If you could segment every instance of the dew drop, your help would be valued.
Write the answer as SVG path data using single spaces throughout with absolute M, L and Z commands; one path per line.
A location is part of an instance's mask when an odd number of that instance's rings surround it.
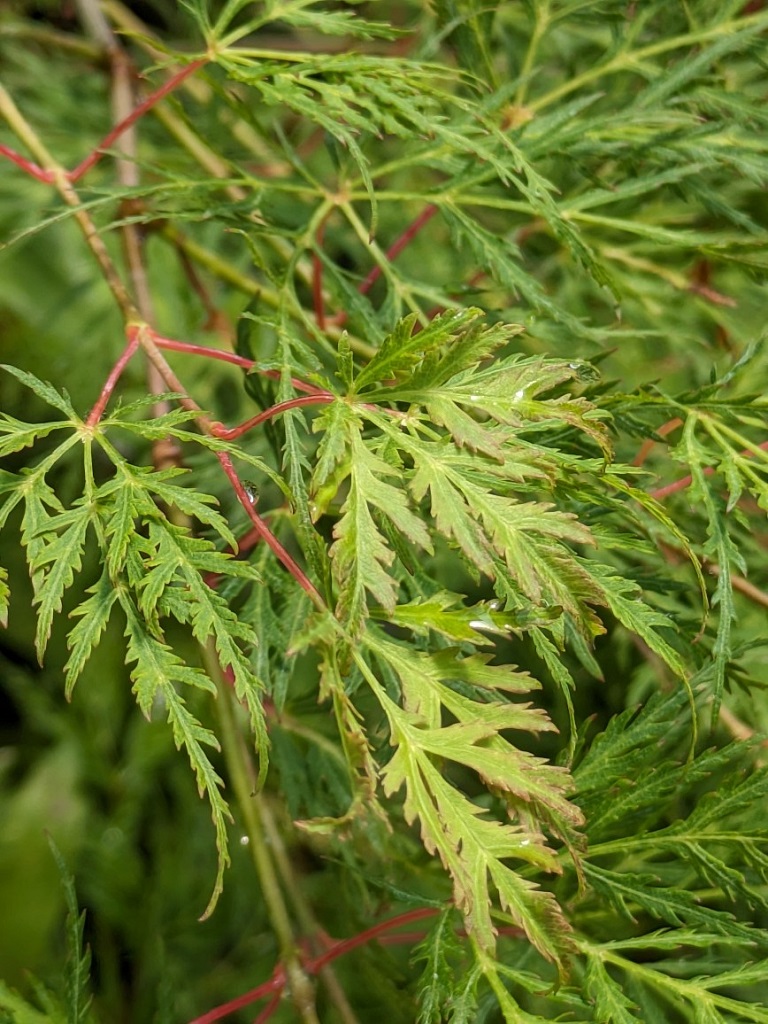
M 525 393 L 524 389 L 520 389 L 515 392 L 514 398 L 519 401 L 520 400 L 521 400 L 525 397 Z
M 480 396 L 476 395 L 470 395 L 469 397 L 471 402 L 476 402 L 480 400 Z
M 249 837 L 246 835 L 242 835 L 239 841 L 241 846 L 248 846 L 249 844 Z

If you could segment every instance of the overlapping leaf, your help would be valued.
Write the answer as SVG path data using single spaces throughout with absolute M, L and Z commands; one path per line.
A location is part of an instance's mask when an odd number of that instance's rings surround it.
M 504 906 L 542 954 L 559 962 L 568 948 L 568 927 L 554 898 L 531 883 L 504 862 L 513 859 L 552 872 L 560 869 L 539 828 L 545 827 L 570 837 L 582 819 L 565 794 L 570 782 L 566 773 L 514 747 L 501 733 L 508 729 L 539 731 L 553 728 L 546 717 L 532 707 L 498 700 L 505 691 L 524 692 L 539 685 L 528 676 L 507 667 L 493 667 L 481 656 L 462 658 L 450 650 L 426 656 L 369 634 L 366 638 L 366 647 L 394 670 L 402 688 L 401 704 L 394 704 L 358 655 L 357 663 L 371 683 L 389 722 L 395 753 L 383 769 L 384 789 L 390 795 L 405 786 L 405 817 L 410 822 L 418 820 L 426 849 L 438 854 L 452 877 L 456 903 L 463 911 L 469 927 L 484 949 L 494 947 L 494 930 L 490 915 L 491 885 Z M 505 794 L 515 824 L 493 820 L 446 779 L 438 765 L 445 760 L 462 765 Z M 474 698 L 451 686 L 450 679 L 475 689 Z M 442 717 L 447 710 L 456 724 L 442 725 Z

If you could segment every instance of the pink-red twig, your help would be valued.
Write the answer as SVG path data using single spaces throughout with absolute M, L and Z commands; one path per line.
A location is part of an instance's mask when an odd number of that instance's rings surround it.
M 215 359 L 237 365 L 249 370 L 257 366 L 256 361 L 228 352 L 204 346 L 169 339 L 152 332 L 153 339 L 157 347 Z M 302 381 L 297 378 L 291 378 L 291 384 L 296 390 L 313 395 L 322 395 L 327 393 L 320 388 Z M 281 379 L 281 373 L 276 370 L 257 370 L 260 374 L 271 379 L 277 380 Z
M 278 964 L 269 980 L 256 988 L 226 1003 L 219 1006 L 190 1022 L 190 1024 L 212 1024 L 226 1016 L 269 995 L 273 995 L 266 1009 L 274 1008 L 279 1000 L 286 983 L 286 977 L 282 966 Z
M 671 483 L 650 492 L 649 493 L 650 497 L 660 501 L 672 494 L 685 489 L 692 483 L 693 479 L 692 475 L 688 475 Z M 713 467 L 705 467 L 702 471 L 703 475 L 708 476 L 713 475 L 717 470 Z M 751 449 L 744 449 L 739 454 L 743 457 L 751 457 L 755 452 Z M 768 450 L 768 441 L 765 441 L 756 446 L 763 450 Z
M 438 211 L 438 207 L 433 204 L 429 204 L 411 223 L 388 249 L 385 254 L 385 258 L 391 263 Z M 382 269 L 380 265 L 375 265 L 358 287 L 358 291 L 362 294 L 366 294 L 382 274 Z M 343 311 L 333 318 L 334 325 L 341 326 L 347 321 L 347 312 Z
M 347 939 L 337 941 L 327 950 L 321 954 L 309 960 L 305 965 L 305 970 L 311 974 L 316 974 L 322 967 L 348 952 L 365 944 L 382 934 L 417 920 L 421 920 L 435 915 L 439 912 L 436 908 L 426 907 L 410 911 L 371 927 Z
M 152 336 L 158 348 L 183 352 L 188 354 L 197 355 L 237 365 L 245 369 L 251 369 L 256 363 L 252 360 L 226 351 L 179 341 L 167 338 L 152 332 Z
M 631 464 L 638 467 L 642 466 L 655 445 L 656 441 L 652 438 L 644 441 L 637 455 Z M 683 425 L 683 420 L 676 417 L 663 424 L 656 430 L 656 434 L 660 437 L 664 437 L 679 427 Z
M 45 183 L 51 183 L 53 179 L 53 174 L 33 162 L 28 160 L 12 149 L 4 145 L 0 144 L 0 155 L 4 156 L 14 163 L 32 177 Z
M 87 418 L 86 425 L 93 428 L 100 420 L 117 383 L 124 369 L 139 347 L 138 328 L 129 328 L 127 332 L 128 342 L 108 377 L 97 400 Z
M 208 62 L 208 58 L 201 58 L 194 61 L 174 74 L 159 88 L 149 96 L 111 130 L 81 163 L 72 171 L 65 174 L 70 183 L 75 183 L 101 159 L 108 147 L 160 100 L 177 88 L 180 83 Z M 0 145 L 0 154 L 10 160 L 35 179 L 49 184 L 54 181 L 54 171 L 42 168 L 5 145 Z
M 241 504 L 251 520 L 256 531 L 296 581 L 306 592 L 317 606 L 325 608 L 323 600 L 316 588 L 303 571 L 259 516 L 238 475 L 232 463 L 230 456 L 225 452 L 217 452 L 216 456 L 234 489 Z
M 279 1004 L 282 995 L 282 991 L 274 994 L 272 998 L 264 1009 L 259 1015 L 254 1022 L 254 1024 L 265 1024 L 269 1020 Z
M 410 224 L 386 252 L 386 258 L 389 262 L 393 261 L 438 211 L 438 207 L 430 203 Z M 367 293 L 382 273 L 381 265 L 374 266 L 358 288 L 361 294 Z
M 159 101 L 175 89 L 187 78 L 208 63 L 208 58 L 201 58 L 194 61 L 174 74 L 160 87 L 149 96 L 111 130 L 92 151 L 68 176 L 71 182 L 76 182 L 102 158 L 104 151 L 110 147 L 114 141 L 136 122 Z
M 326 965 L 341 956 L 383 934 L 411 922 L 433 916 L 439 912 L 434 908 L 420 908 L 380 923 L 348 939 L 336 941 L 323 953 L 315 957 L 306 959 L 303 965 L 305 972 L 314 976 Z M 261 985 L 191 1021 L 190 1024 L 213 1024 L 226 1016 L 252 1003 L 271 995 L 270 1001 L 258 1017 L 257 1022 L 264 1024 L 271 1016 L 278 1004 L 286 983 L 286 977 L 282 966 L 278 965 L 269 980 Z
M 420 932 L 410 932 L 395 934 L 388 934 L 410 923 L 435 916 L 439 911 L 433 907 L 425 907 L 406 912 L 388 920 L 379 923 L 349 938 L 332 942 L 324 952 L 314 957 L 305 957 L 302 964 L 304 971 L 310 975 L 316 975 L 331 962 L 374 939 L 388 945 L 406 943 L 410 944 L 420 941 L 425 936 Z M 261 985 L 193 1020 L 189 1024 L 212 1024 L 245 1006 L 271 995 L 270 1001 L 257 1018 L 255 1024 L 264 1024 L 272 1015 L 278 1004 L 286 983 L 286 978 L 282 966 L 278 964 L 269 980 Z M 521 929 L 511 926 L 499 929 L 501 934 L 518 936 L 522 934 Z M 460 935 L 467 935 L 462 929 Z
M 228 440 L 236 439 L 261 423 L 280 415 L 294 408 L 311 405 L 330 404 L 336 399 L 332 393 L 306 395 L 285 401 L 275 405 L 233 428 L 217 428 L 215 432 L 218 437 Z

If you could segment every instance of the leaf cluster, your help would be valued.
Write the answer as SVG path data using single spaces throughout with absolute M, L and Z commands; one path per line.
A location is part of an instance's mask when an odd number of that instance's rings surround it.
M 212 813 L 218 856 L 210 914 L 243 842 L 269 836 L 254 856 L 271 917 L 259 935 L 225 902 L 234 974 L 216 978 L 222 1002 L 273 969 L 264 950 L 296 945 L 270 900 L 280 890 L 301 933 L 363 931 L 387 904 L 442 908 L 413 957 L 361 960 L 341 978 L 359 1012 L 379 1020 L 634 1021 L 766 1021 L 766 773 L 758 742 L 729 737 L 768 728 L 760 687 L 765 685 L 766 357 L 758 332 L 766 234 L 762 53 L 768 13 L 742 4 L 538 0 L 492 7 L 453 0 L 364 9 L 300 0 L 261 4 L 191 0 L 172 16 L 183 47 L 115 3 L 106 10 L 132 58 L 153 82 L 200 54 L 208 63 L 141 118 L 133 175 L 114 182 L 106 158 L 59 207 L 42 184 L 31 186 L 23 217 L 5 184 L 20 168 L 0 167 L 0 220 L 5 247 L 0 313 L 10 326 L 0 417 L 0 620 L 27 663 L 53 665 L 74 705 L 98 688 L 99 660 L 110 646 L 143 718 L 168 724 Z M 135 228 L 164 333 L 212 344 L 200 312 L 224 329 L 250 373 L 208 358 L 198 373 L 178 354 L 184 387 L 224 422 L 266 418 L 230 442 L 179 393 L 149 396 L 135 360 L 121 378 L 124 397 L 94 422 L 96 353 L 117 353 L 106 296 L 73 276 L 76 219 L 88 213 L 126 279 L 114 235 Z M 4 80 L 61 160 L 75 166 L 90 143 L 52 128 L 72 122 L 75 99 L 48 82 L 79 67 L 84 129 L 96 136 L 103 110 L 90 39 L 37 27 L 23 2 L 0 22 Z M 68 1011 L 72 1024 L 89 1021 L 83 924 L 68 881 Z M 2 986 L 0 1006 L 20 1020 L 63 1020 L 57 1001 L 39 989 L 37 1005 Z M 174 963 L 190 992 L 209 970 L 187 946 Z M 218 458 L 239 477 L 260 526 L 256 542 Z M 153 446 L 172 438 L 185 468 L 153 466 Z M 18 627 L 25 562 L 35 623 Z M 110 898 L 93 890 L 100 934 L 110 936 Z M 259 768 L 238 775 L 244 732 Z M 329 994 L 326 1019 L 350 1019 L 343 999 Z M 52 327 L 38 308 L 43 283 L 58 312 Z M 142 796 L 149 821 L 163 818 L 161 800 Z M 18 148 L 9 116 L 0 143 Z M 127 749 L 128 774 L 144 760 Z

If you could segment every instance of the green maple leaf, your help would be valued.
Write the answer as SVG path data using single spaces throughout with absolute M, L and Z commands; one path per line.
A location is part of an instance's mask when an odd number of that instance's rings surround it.
M 483 656 L 463 658 L 448 650 L 424 656 L 368 633 L 364 644 L 397 673 L 402 689 L 402 708 L 389 698 L 359 654 L 355 659 L 374 690 L 389 721 L 394 754 L 381 773 L 388 796 L 405 786 L 405 820 L 419 823 L 425 848 L 439 856 L 453 879 L 455 901 L 465 915 L 468 927 L 486 950 L 494 947 L 494 931 L 490 910 L 491 886 L 502 904 L 542 954 L 560 963 L 570 947 L 569 929 L 554 897 L 523 877 L 505 862 L 513 858 L 549 872 L 561 869 L 535 822 L 570 836 L 581 821 L 580 813 L 564 796 L 570 783 L 566 772 L 517 749 L 501 734 L 508 729 L 542 730 L 552 728 L 545 715 L 529 706 L 491 699 L 499 691 L 525 692 L 539 685 L 532 678 L 507 667 L 491 666 Z M 437 764 L 446 759 L 468 767 L 490 786 L 498 786 L 509 798 L 509 807 L 520 814 L 519 823 L 503 823 L 491 818 L 444 778 Z M 450 685 L 450 679 L 467 684 L 476 692 L 472 698 Z M 457 720 L 455 725 L 442 726 L 443 707 Z
M 422 520 L 409 507 L 405 491 L 388 483 L 386 478 L 398 473 L 364 443 L 353 419 L 345 420 L 349 449 L 349 491 L 334 531 L 335 541 L 330 552 L 335 576 L 339 585 L 337 615 L 349 624 L 349 628 L 354 632 L 359 630 L 366 615 L 367 604 L 365 594 L 367 590 L 385 609 L 394 610 L 399 582 L 387 571 L 394 559 L 394 553 L 386 542 L 373 513 L 385 518 L 413 544 L 427 551 L 432 550 L 429 534 Z

